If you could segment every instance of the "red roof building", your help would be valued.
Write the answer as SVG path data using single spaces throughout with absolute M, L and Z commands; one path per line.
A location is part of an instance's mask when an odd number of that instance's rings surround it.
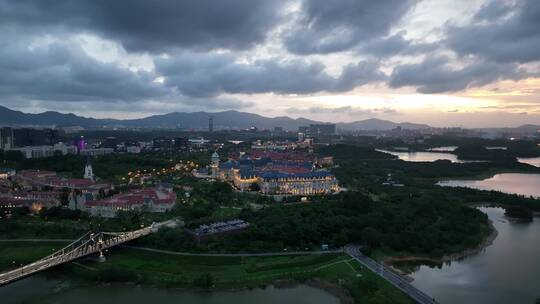
M 140 209 L 145 209 L 151 212 L 165 212 L 172 209 L 177 199 L 176 193 L 171 189 L 159 187 L 147 188 L 138 190 L 134 190 L 127 193 L 118 194 L 106 199 L 94 201 L 89 201 L 85 203 L 86 210 L 93 216 L 110 217 L 115 217 L 118 211 L 124 211 Z

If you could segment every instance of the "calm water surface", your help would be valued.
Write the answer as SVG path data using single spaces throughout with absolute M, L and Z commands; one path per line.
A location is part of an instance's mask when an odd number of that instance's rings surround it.
M 442 186 L 459 187 L 466 187 L 483 190 L 494 190 L 514 194 L 518 194 L 528 196 L 540 197 L 540 174 L 502 173 L 504 174 L 498 174 L 490 178 L 482 180 L 455 180 L 441 181 L 437 184 Z
M 459 146 L 442 146 L 440 147 L 435 147 L 428 149 L 428 151 L 439 152 L 451 152 L 455 151 L 458 147 Z
M 59 304 L 63 303 L 76 304 L 118 304 L 122 303 L 137 304 L 220 304 L 230 303 L 239 304 L 250 304 L 254 303 L 269 304 L 283 303 L 288 304 L 339 304 L 339 299 L 321 290 L 306 286 L 299 286 L 292 288 L 278 289 L 271 287 L 264 289 L 260 289 L 229 292 L 225 291 L 209 292 L 202 292 L 168 289 L 157 289 L 144 287 L 121 285 L 93 286 L 70 288 L 55 280 L 47 279 L 41 276 L 37 276 L 0 288 L 0 303 L 5 304 Z
M 519 162 L 529 164 L 538 167 L 540 167 L 540 157 L 537 157 L 533 158 L 518 158 L 518 160 Z
M 435 298 L 443 304 L 451 304 L 455 303 L 466 304 L 490 304 L 525 303 L 534 304 L 536 298 L 540 298 L 540 219 L 536 217 L 532 223 L 511 223 L 504 216 L 504 210 L 500 208 L 480 208 L 483 212 L 487 213 L 499 233 L 493 244 L 480 253 L 439 267 L 421 266 L 410 275 L 414 278 L 412 284 Z
M 386 153 L 391 154 L 397 156 L 401 160 L 413 162 L 433 162 L 437 160 L 448 160 L 455 163 L 461 163 L 466 162 L 459 160 L 455 154 L 442 152 L 398 152 L 385 150 L 377 149 L 377 151 Z

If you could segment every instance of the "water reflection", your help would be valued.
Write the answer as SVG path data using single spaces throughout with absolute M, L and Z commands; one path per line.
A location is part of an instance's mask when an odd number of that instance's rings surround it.
M 270 304 L 282 303 L 289 304 L 339 304 L 339 299 L 322 290 L 303 285 L 292 288 L 279 289 L 271 287 L 262 289 L 231 291 L 200 292 L 187 290 L 167 289 L 161 289 L 137 286 L 121 285 L 91 285 L 82 287 L 72 288 L 57 281 L 39 276 L 26 279 L 4 287 L 0 288 L 0 303 L 5 304 L 25 303 L 32 304 L 64 303 L 77 304 L 116 304 L 120 303 L 141 304 L 157 303 L 164 304 L 188 303 L 193 304 L 220 304 L 224 303 L 247 304 L 255 303 Z
M 519 162 L 529 164 L 533 166 L 540 167 L 540 157 L 537 157 L 533 158 L 518 158 L 518 160 Z
M 451 152 L 455 151 L 458 147 L 459 146 L 443 146 L 441 147 L 436 147 L 428 149 L 427 151 L 440 152 Z
M 462 303 L 466 304 L 501 303 L 535 303 L 535 299 L 540 297 L 540 262 L 538 258 L 540 254 L 540 221 L 537 217 L 532 223 L 514 223 L 505 219 L 503 208 L 480 208 L 483 212 L 487 213 L 499 233 L 493 244 L 480 253 L 462 260 L 433 266 L 419 265 L 412 265 L 414 271 L 410 276 L 415 279 L 412 284 L 433 296 L 442 303 Z
M 436 184 L 441 186 L 460 187 L 465 187 L 483 190 L 494 190 L 512 194 L 518 194 L 528 196 L 540 197 L 540 174 L 502 173 L 504 174 L 498 174 L 490 178 L 482 180 L 453 180 L 441 181 Z
M 401 160 L 413 162 L 433 162 L 439 160 L 448 160 L 455 163 L 463 163 L 468 161 L 463 161 L 458 159 L 456 155 L 451 153 L 437 152 L 400 152 L 377 149 L 377 151 L 390 154 L 397 156 Z

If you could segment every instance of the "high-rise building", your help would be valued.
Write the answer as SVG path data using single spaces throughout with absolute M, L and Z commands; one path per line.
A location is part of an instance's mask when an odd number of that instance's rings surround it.
M 105 140 L 102 141 L 101 146 L 101 147 L 105 148 L 109 148 L 116 149 L 118 144 L 120 143 L 118 139 L 115 137 L 106 137 Z
M 168 137 L 157 137 L 153 139 L 153 148 L 157 150 L 168 150 L 172 149 L 173 145 L 173 139 Z
M 13 136 L 14 146 L 17 147 L 36 146 L 49 145 L 49 146 L 53 145 L 59 141 L 59 135 L 58 130 L 48 129 L 23 128 L 21 129 L 13 129 Z
M 0 130 L 0 149 L 5 150 L 9 150 L 13 148 L 14 146 L 14 142 L 13 129 L 9 127 L 2 127 Z
M 189 139 L 184 137 L 176 137 L 174 140 L 174 148 L 180 150 L 185 150 L 189 149 L 190 143 L 189 144 Z
M 79 150 L 80 151 L 85 150 L 87 147 L 87 143 L 84 138 L 84 136 L 81 136 L 80 139 L 78 139 L 76 143 L 77 147 Z
M 213 122 L 214 120 L 214 116 L 212 115 L 210 116 L 209 117 L 209 129 L 208 127 L 209 132 L 213 132 L 214 128 Z
M 336 133 L 336 125 L 334 124 L 311 124 L 309 127 L 309 135 L 313 137 L 323 136 L 328 135 L 332 135 Z

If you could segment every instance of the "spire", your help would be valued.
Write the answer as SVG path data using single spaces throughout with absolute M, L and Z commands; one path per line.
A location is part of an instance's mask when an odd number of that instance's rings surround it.
M 90 157 L 87 157 L 87 161 L 85 167 L 84 174 L 84 178 L 87 179 L 94 180 L 94 175 L 92 166 Z

